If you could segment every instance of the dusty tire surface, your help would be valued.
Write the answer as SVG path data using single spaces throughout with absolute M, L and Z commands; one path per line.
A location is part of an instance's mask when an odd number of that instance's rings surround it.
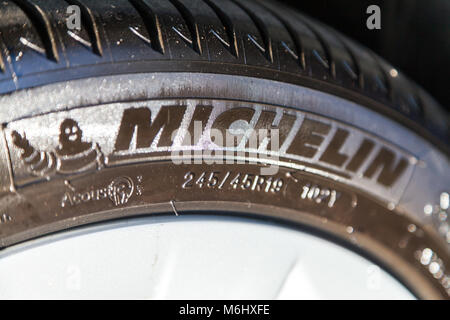
M 308 228 L 374 259 L 395 275 L 419 297 L 448 299 L 450 285 L 447 268 L 450 261 L 448 219 L 450 177 L 448 116 L 425 92 L 380 58 L 343 36 L 314 20 L 270 1 L 165 0 L 63 1 L 18 0 L 0 2 L 0 119 L 3 124 L 0 145 L 0 247 L 6 247 L 54 232 L 91 223 L 132 216 L 159 214 L 200 214 L 213 211 L 221 215 L 243 215 L 254 218 L 274 220 Z M 247 130 L 277 131 L 279 149 L 271 149 L 270 138 L 250 146 Z M 67 5 L 77 5 L 81 8 L 82 24 L 81 30 L 67 30 Z M 220 133 L 233 128 L 238 143 L 227 149 L 214 139 L 213 129 Z M 277 169 L 269 174 L 262 173 L 269 168 Z

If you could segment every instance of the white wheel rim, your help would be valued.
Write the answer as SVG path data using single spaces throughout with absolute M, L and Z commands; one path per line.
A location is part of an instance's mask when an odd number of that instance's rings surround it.
M 150 299 L 414 299 L 413 295 L 400 283 L 385 271 L 366 259 L 349 250 L 328 241 L 300 231 L 273 224 L 244 219 L 207 216 L 151 217 L 118 221 L 101 225 L 88 227 L 43 238 L 3 250 L 0 254 L 0 299 L 23 298 L 28 299 L 88 299 L 101 298 L 112 299 L 125 298 Z

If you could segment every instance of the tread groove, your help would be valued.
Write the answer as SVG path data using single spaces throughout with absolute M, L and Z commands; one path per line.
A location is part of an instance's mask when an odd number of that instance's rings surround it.
M 79 36 L 75 33 L 69 30 L 68 29 L 67 34 L 75 40 L 83 45 L 89 49 L 92 49 L 92 46 L 91 42 L 88 41 Z
M 412 108 L 413 113 L 417 116 L 423 117 L 424 115 L 424 106 L 423 101 L 417 88 L 414 88 L 412 92 L 408 94 L 407 99 L 410 104 Z
M 228 48 L 232 55 L 239 57 L 237 38 L 235 28 L 232 21 L 226 13 L 219 7 L 215 3 L 210 0 L 204 0 L 202 1 L 211 8 L 219 19 L 224 27 L 226 33 L 229 40 L 229 46 Z M 219 40 L 224 41 L 220 37 Z M 215 34 L 216 38 L 219 35 Z M 216 32 L 214 31 L 213 35 Z
M 0 50 L 0 72 L 3 73 L 4 73 L 6 69 L 5 70 L 5 65 L 3 57 L 2 50 Z M 0 48 L 2 47 L 1 45 Z
M 250 10 L 239 2 L 235 0 L 229 0 L 245 12 L 249 17 L 255 25 L 261 35 L 264 47 L 264 52 L 263 50 L 264 55 L 268 61 L 272 63 L 274 62 L 272 45 L 272 41 L 267 28 L 262 20 L 257 16 Z
M 158 16 L 156 14 L 150 6 L 142 0 L 128 0 L 142 18 L 150 38 L 150 46 L 156 51 L 162 54 L 165 54 L 165 50 L 161 27 Z
M 14 84 L 16 91 L 19 87 L 18 82 L 18 78 L 13 65 L 10 52 L 6 45 L 1 32 L 0 33 L 0 50 L 5 56 L 5 70 L 3 71 L 6 71 L 6 67 L 8 69 L 11 74 L 11 77 Z
M 364 77 L 360 63 L 352 49 L 350 47 L 340 35 L 336 32 L 334 30 L 328 29 L 329 32 L 330 30 L 333 34 L 343 46 L 348 53 L 350 57 L 352 60 L 353 64 L 356 69 L 357 83 L 360 89 L 364 89 Z
M 20 37 L 19 41 L 24 45 L 33 50 L 43 55 L 44 56 L 46 56 L 46 50 L 33 43 L 29 41 L 25 38 L 24 37 Z
M 392 85 L 390 80 L 389 76 L 382 66 L 379 60 L 375 54 L 371 51 L 369 51 L 370 56 L 371 56 L 375 63 L 379 72 L 380 72 L 383 78 L 383 79 L 382 83 L 387 93 L 388 98 L 392 101 L 393 97 Z
M 259 5 L 269 12 L 280 22 L 287 31 L 289 35 L 292 40 L 295 47 L 295 52 L 291 49 L 283 42 L 282 44 L 286 49 L 299 63 L 302 69 L 305 70 L 306 68 L 306 64 L 305 55 L 301 41 L 294 30 L 291 24 L 279 14 L 267 6 L 258 1 Z
M 5 73 L 7 67 L 6 62 L 8 62 L 8 52 L 6 48 L 5 44 L 3 41 L 1 31 L 0 33 L 0 71 L 1 73 Z M 3 54 L 5 54 L 5 58 L 4 59 Z
M 59 62 L 58 48 L 57 50 L 56 39 L 54 33 L 52 29 L 50 21 L 47 16 L 41 8 L 37 5 L 29 0 L 12 0 L 27 16 L 35 27 L 44 45 L 47 58 L 55 62 Z
M 296 15 L 302 22 L 314 35 L 319 42 L 324 51 L 326 58 L 327 61 L 320 61 L 324 59 L 318 54 L 318 52 L 315 54 L 316 58 L 321 62 L 324 67 L 328 66 L 328 69 L 332 78 L 336 80 L 336 75 L 335 62 L 332 53 L 331 49 L 327 42 L 318 30 L 312 26 L 312 24 L 307 21 L 300 15 Z
M 103 51 L 99 32 L 95 17 L 91 10 L 83 3 L 79 0 L 64 0 L 71 5 L 76 5 L 80 7 L 81 11 L 81 15 L 82 21 L 86 28 L 90 38 L 91 42 L 91 47 L 94 53 L 100 56 L 103 56 Z
M 202 50 L 200 36 L 197 22 L 192 14 L 186 6 L 178 0 L 168 0 L 178 11 L 181 15 L 187 26 L 192 38 L 191 43 L 193 49 L 200 55 L 202 54 Z

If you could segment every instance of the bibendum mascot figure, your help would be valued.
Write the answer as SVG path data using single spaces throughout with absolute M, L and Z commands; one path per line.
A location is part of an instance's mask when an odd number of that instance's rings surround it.
M 59 144 L 55 151 L 48 152 L 36 150 L 29 142 L 25 134 L 22 136 L 16 131 L 12 131 L 12 140 L 15 146 L 22 150 L 21 159 L 31 173 L 37 176 L 47 176 L 55 172 L 62 174 L 72 174 L 81 172 L 92 169 L 100 169 L 104 167 L 105 158 L 100 148 L 97 143 L 88 142 L 82 141 L 83 133 L 77 122 L 72 119 L 66 119 L 60 124 Z

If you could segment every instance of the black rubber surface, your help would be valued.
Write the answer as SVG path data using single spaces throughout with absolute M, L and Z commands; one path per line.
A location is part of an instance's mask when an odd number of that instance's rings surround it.
M 275 2 L 250 0 L 5 0 L 0 2 L 0 94 L 6 94 L 18 90 L 51 83 L 95 76 L 158 71 L 163 72 L 199 72 L 233 74 L 265 78 L 307 86 L 352 100 L 392 117 L 448 151 L 450 121 L 448 116 L 425 92 L 380 58 L 329 28 Z M 80 31 L 67 29 L 66 23 L 68 5 L 78 5 L 81 9 L 82 27 Z

